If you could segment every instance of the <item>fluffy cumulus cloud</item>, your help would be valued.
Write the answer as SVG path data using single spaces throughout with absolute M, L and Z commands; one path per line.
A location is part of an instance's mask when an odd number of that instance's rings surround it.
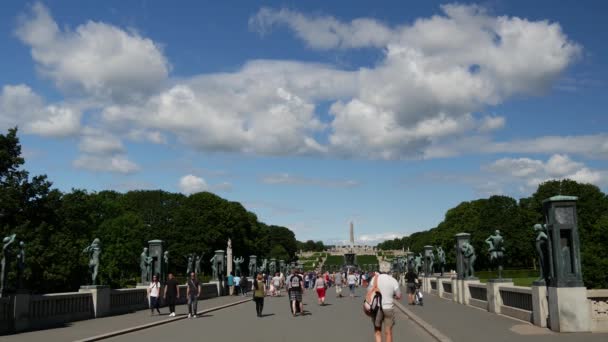
M 502 158 L 484 167 L 484 170 L 492 174 L 493 184 L 484 184 L 497 192 L 500 192 L 509 185 L 515 185 L 522 192 L 528 192 L 535 189 L 542 182 L 553 179 L 571 179 L 583 183 L 589 183 L 597 185 L 605 185 L 608 173 L 602 170 L 595 170 L 587 166 L 583 163 L 575 161 L 566 155 L 558 154 L 554 154 L 546 161 L 528 158 Z M 496 179 L 500 179 L 500 184 L 496 183 Z
M 235 152 L 262 155 L 319 155 L 379 159 L 431 158 L 460 154 L 467 148 L 490 148 L 473 144 L 462 138 L 474 134 L 480 140 L 506 125 L 506 117 L 479 114 L 517 94 L 540 94 L 550 89 L 560 75 L 580 54 L 581 48 L 564 34 L 559 24 L 504 16 L 491 16 L 478 6 L 452 5 L 441 6 L 442 14 L 393 27 L 372 18 L 359 18 L 346 22 L 327 15 L 310 15 L 295 11 L 264 8 L 250 18 L 251 29 L 267 35 L 276 28 L 287 27 L 313 49 L 379 49 L 384 55 L 374 66 L 345 70 L 331 65 L 279 60 L 252 60 L 233 72 L 205 74 L 166 82 L 171 67 L 158 43 L 135 32 L 100 22 L 89 21 L 74 28 L 60 28 L 44 5 L 36 4 L 20 21 L 16 31 L 18 37 L 29 47 L 38 69 L 67 94 L 83 94 L 101 115 L 98 130 L 114 132 L 119 139 L 159 144 L 175 141 L 198 150 Z M 53 107 L 53 126 L 77 116 Z M 93 147 L 85 138 L 81 143 L 81 150 L 100 148 L 114 149 L 115 156 L 122 145 L 115 141 L 104 147 Z M 325 104 L 329 104 L 329 112 L 322 116 Z M 38 130 L 50 129 L 39 125 Z
M 180 191 L 186 194 L 191 194 L 208 190 L 209 188 L 206 182 L 203 178 L 191 174 L 183 176 L 180 180 L 178 184 Z
M 31 7 L 31 12 L 22 17 L 16 31 L 18 38 L 31 48 L 31 54 L 39 69 L 43 74 L 53 80 L 58 87 L 65 90 L 76 91 L 93 96 L 99 99 L 110 99 L 114 101 L 132 101 L 159 89 L 169 72 L 169 65 L 158 44 L 147 38 L 141 37 L 136 31 L 126 31 L 105 23 L 90 21 L 73 29 L 67 28 L 61 29 L 44 5 L 37 3 Z
M 80 129 L 81 112 L 77 109 L 69 106 L 59 104 L 51 105 L 45 104 L 44 100 L 29 87 L 25 85 L 4 85 L 0 92 L 0 128 L 4 129 L 16 126 L 23 128 L 26 133 L 36 134 L 41 136 L 62 137 L 73 135 L 78 133 Z
M 331 125 L 330 148 L 348 154 L 384 158 L 397 158 L 422 156 L 425 148 L 447 136 L 459 135 L 471 129 L 471 113 L 482 110 L 486 106 L 497 104 L 516 94 L 539 94 L 549 89 L 564 69 L 580 55 L 580 47 L 567 39 L 559 24 L 545 21 L 531 21 L 515 17 L 493 17 L 477 6 L 447 5 L 441 7 L 444 14 L 416 20 L 413 24 L 393 27 L 372 19 L 363 18 L 344 23 L 330 16 L 311 16 L 288 10 L 262 9 L 250 19 L 250 26 L 255 30 L 266 33 L 274 27 L 282 25 L 288 27 L 311 47 L 319 49 L 380 48 L 385 49 L 385 57 L 378 65 L 356 71 L 358 83 L 356 91 L 350 99 L 336 102 L 330 112 L 335 117 Z M 494 130 L 505 125 L 504 117 L 483 118 L 475 124 L 480 131 Z

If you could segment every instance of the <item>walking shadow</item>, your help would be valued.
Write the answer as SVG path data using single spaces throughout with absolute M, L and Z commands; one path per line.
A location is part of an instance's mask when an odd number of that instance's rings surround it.
M 270 314 L 262 314 L 260 317 L 262 318 L 270 316 L 274 316 L 276 314 L 272 313 L 268 313 Z

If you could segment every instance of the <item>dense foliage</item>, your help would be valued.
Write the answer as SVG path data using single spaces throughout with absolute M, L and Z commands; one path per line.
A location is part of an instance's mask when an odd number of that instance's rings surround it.
M 505 239 L 505 247 L 507 251 L 505 262 L 506 268 L 533 268 L 536 258 L 534 245 L 535 235 L 532 228 L 535 223 L 543 223 L 542 200 L 559 194 L 578 196 L 577 208 L 583 272 L 583 278 L 587 287 L 594 288 L 608 288 L 608 204 L 608 197 L 596 186 L 589 184 L 581 184 L 571 180 L 554 180 L 542 183 L 531 197 L 517 200 L 504 196 L 498 196 L 461 203 L 447 212 L 444 219 L 436 228 L 415 233 L 403 238 L 383 242 L 377 247 L 385 250 L 409 248 L 416 253 L 422 252 L 425 245 L 442 246 L 446 253 L 447 269 L 455 269 L 454 235 L 461 232 L 471 233 L 472 243 L 477 253 L 476 270 L 490 269 L 487 246 L 483 241 L 498 228 Z
M 259 221 L 255 214 L 247 211 L 240 203 L 228 201 L 206 191 L 188 196 L 162 191 L 132 191 L 125 194 L 112 191 L 90 192 L 77 189 L 65 194 L 53 188 L 44 175 L 31 178 L 22 167 L 24 162 L 16 129 L 10 129 L 6 135 L 0 134 L 0 237 L 16 233 L 18 241 L 26 242 L 26 256 L 27 266 L 25 274 L 27 287 L 39 293 L 74 290 L 88 281 L 87 263 L 89 257 L 81 252 L 95 238 L 100 238 L 102 245 L 101 265 L 99 275 L 100 283 L 118 287 L 135 285 L 139 274 L 139 254 L 150 239 L 163 239 L 170 254 L 170 270 L 179 274 L 185 272 L 186 255 L 190 253 L 204 254 L 203 272 L 208 274 L 210 270 L 209 260 L 214 250 L 226 248 L 227 239 L 231 238 L 234 256 L 245 256 L 244 266 L 248 265 L 248 255 L 257 255 L 259 260 L 272 257 L 289 261 L 294 260 L 298 245 L 293 232 L 287 228 L 267 225 Z M 10 282 L 14 283 L 15 272 L 10 272 Z

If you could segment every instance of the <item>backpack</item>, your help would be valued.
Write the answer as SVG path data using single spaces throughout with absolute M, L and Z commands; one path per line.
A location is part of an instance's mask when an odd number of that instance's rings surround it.
M 381 306 L 382 296 L 380 291 L 377 285 L 378 279 L 378 275 L 375 275 L 372 279 L 372 289 L 367 292 L 363 305 L 363 310 L 366 315 L 371 316 L 375 316 L 379 309 L 381 311 Z
M 295 275 L 290 278 L 290 284 L 291 284 L 290 288 L 293 289 L 299 289 L 300 287 L 300 277 L 296 275 Z

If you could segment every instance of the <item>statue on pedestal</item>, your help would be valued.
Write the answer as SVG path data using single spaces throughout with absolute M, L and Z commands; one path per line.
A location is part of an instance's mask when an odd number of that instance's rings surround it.
M 250 259 L 248 267 L 249 271 L 249 276 L 252 277 L 257 273 L 257 269 L 256 260 L 254 259 Z
M 144 247 L 140 257 L 141 283 L 143 284 L 148 283 L 150 280 L 151 266 L 152 262 L 152 258 L 148 256 L 148 248 Z
M 24 241 L 20 241 L 19 247 L 19 251 L 17 255 L 17 271 L 18 289 L 23 289 L 23 282 L 25 267 L 25 245 Z
M 438 248 L 437 246 L 438 259 L 440 268 L 441 276 L 443 276 L 444 272 L 444 268 L 446 261 L 445 253 L 443 250 L 441 246 L 439 246 Z
M 549 284 L 550 272 L 550 268 L 549 264 L 550 260 L 549 241 L 548 237 L 546 233 L 546 226 L 539 224 L 534 224 L 534 230 L 537 234 L 535 243 L 536 251 L 538 256 L 539 262 L 540 278 L 536 281 L 544 281 Z
M 504 246 L 504 238 L 500 235 L 500 231 L 496 230 L 494 235 L 492 235 L 485 240 L 488 245 L 488 250 L 490 254 L 490 262 L 497 265 L 499 277 L 497 278 L 502 279 L 503 259 L 505 249 Z
M 189 276 L 193 271 L 194 273 L 194 254 L 192 253 L 187 256 L 184 256 L 187 258 L 186 273 Z
M 276 261 L 272 260 L 269 265 L 269 274 L 274 275 L 276 272 Z
M 427 262 L 428 260 L 428 269 L 429 275 L 431 275 L 432 276 L 434 272 L 434 266 L 435 256 L 433 251 L 431 249 L 429 252 L 430 252 Z
M 265 259 L 263 259 L 262 264 L 259 268 L 259 272 L 261 273 L 265 273 L 266 271 L 266 269 L 268 261 L 265 257 Z
M 164 267 L 165 273 L 168 273 L 169 271 L 169 251 L 165 251 L 163 254 Z
M 215 280 L 219 280 L 218 272 L 218 268 L 217 255 L 214 255 L 210 260 L 211 265 L 212 269 L 212 279 Z
M 241 265 L 244 261 L 244 259 L 242 256 L 239 258 L 234 258 L 233 260 L 235 267 L 235 275 L 239 276 L 240 278 L 241 274 Z
M 91 245 L 86 247 L 82 252 L 89 254 L 89 272 L 91 275 L 91 285 L 97 285 L 96 280 L 98 273 L 100 255 L 101 251 L 100 240 L 96 237 L 91 244 Z
M 0 297 L 2 297 L 4 291 L 7 287 L 8 275 L 8 269 L 10 264 L 11 254 L 11 246 L 14 242 L 17 234 L 13 234 L 9 236 L 6 236 L 3 240 L 3 254 L 1 262 L 0 285 Z
M 462 254 L 463 252 L 464 262 L 464 270 L 463 275 L 465 279 L 469 278 L 474 277 L 474 264 L 476 257 L 475 251 L 473 246 L 467 241 L 462 244 L 461 249 Z
M 422 266 L 422 254 L 420 253 L 415 257 L 414 262 L 415 273 L 419 274 Z
M 202 255 L 197 255 L 195 261 L 194 271 L 197 275 L 201 274 L 201 269 Z

